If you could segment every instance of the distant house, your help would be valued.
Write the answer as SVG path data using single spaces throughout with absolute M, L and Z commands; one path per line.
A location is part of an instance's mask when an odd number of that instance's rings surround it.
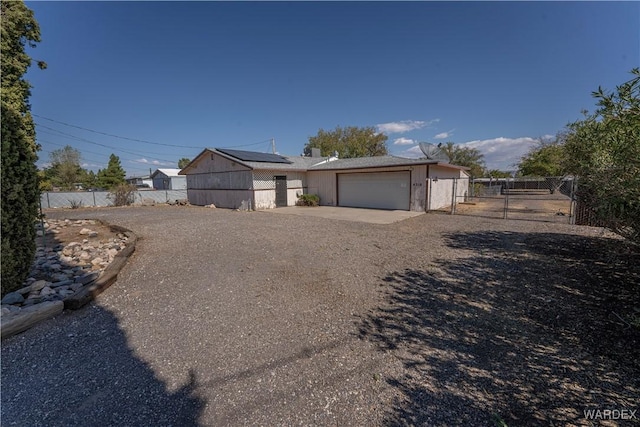
M 126 178 L 127 183 L 135 186 L 138 188 L 147 188 L 152 189 L 153 187 L 153 180 L 150 175 L 145 175 L 143 176 Z
M 392 156 L 384 156 L 344 159 L 316 157 L 288 156 L 227 149 L 205 149 L 179 173 L 187 177 L 187 191 L 189 202 L 194 205 L 207 205 L 213 203 L 218 207 L 231 208 L 246 206 L 252 209 L 264 209 L 295 205 L 298 195 L 305 193 L 319 195 L 321 205 L 419 211 L 438 209 L 451 201 L 451 185 L 443 180 L 449 178 L 467 178 L 466 168 L 428 159 L 410 159 Z M 459 197 L 468 191 L 468 179 L 463 179 L 457 189 Z M 433 192 L 427 200 L 427 191 Z
M 186 177 L 179 175 L 180 169 L 157 169 L 151 176 L 153 188 L 157 190 L 182 190 L 187 188 Z

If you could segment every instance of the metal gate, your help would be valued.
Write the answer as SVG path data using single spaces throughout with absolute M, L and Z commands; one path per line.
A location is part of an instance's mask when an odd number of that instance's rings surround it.
M 453 214 L 508 219 L 514 219 L 575 224 L 575 195 L 576 185 L 573 177 L 523 177 L 521 178 L 488 178 L 472 179 L 460 178 L 451 183 L 455 200 L 447 207 L 440 210 L 449 210 Z M 461 186 L 469 188 L 463 195 L 455 189 Z

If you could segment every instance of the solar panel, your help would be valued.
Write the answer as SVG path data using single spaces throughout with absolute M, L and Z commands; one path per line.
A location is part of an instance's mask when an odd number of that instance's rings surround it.
M 223 153 L 242 161 L 262 162 L 291 164 L 292 162 L 282 156 L 274 154 L 266 153 L 262 153 L 249 151 L 228 149 L 224 149 L 216 148 L 216 150 Z

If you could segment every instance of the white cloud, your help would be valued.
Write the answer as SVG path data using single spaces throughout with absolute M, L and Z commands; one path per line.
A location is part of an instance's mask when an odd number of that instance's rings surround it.
M 416 145 L 399 153 L 398 156 L 402 157 L 411 158 L 419 158 L 424 157 L 424 155 L 421 150 L 419 146 L 420 145 Z
M 409 145 L 414 144 L 417 142 L 415 140 L 407 138 L 402 137 L 394 140 L 393 143 L 395 145 Z
M 515 169 L 515 165 L 519 162 L 521 157 L 527 153 L 538 141 L 538 139 L 529 137 L 509 138 L 499 137 L 494 139 L 477 140 L 466 142 L 459 145 L 478 149 L 484 156 L 486 164 L 489 169 L 510 170 Z
M 172 166 L 176 164 L 168 162 L 164 162 L 157 160 L 149 160 L 145 158 L 139 158 L 141 159 L 130 160 L 130 163 L 147 164 L 149 164 L 159 166 Z
M 388 134 L 393 133 L 402 133 L 431 126 L 432 124 L 437 123 L 440 119 L 434 119 L 429 121 L 422 121 L 408 120 L 378 124 L 376 126 L 379 132 Z
M 449 138 L 452 136 L 455 129 L 452 129 L 452 130 L 445 132 L 440 133 L 434 136 L 434 139 L 444 139 Z
M 484 156 L 486 166 L 490 169 L 509 170 L 513 170 L 520 159 L 524 155 L 539 142 L 537 138 L 526 137 L 512 138 L 499 137 L 491 139 L 470 141 L 456 145 L 478 149 Z M 397 154 L 398 156 L 410 158 L 420 158 L 424 156 L 418 145 L 416 145 Z M 549 135 L 544 136 L 546 139 Z

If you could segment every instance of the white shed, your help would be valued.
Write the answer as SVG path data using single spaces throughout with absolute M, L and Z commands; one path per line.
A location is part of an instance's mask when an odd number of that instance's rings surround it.
M 153 188 L 157 190 L 183 190 L 187 188 L 186 177 L 179 175 L 180 169 L 157 169 L 151 176 L 153 183 Z

